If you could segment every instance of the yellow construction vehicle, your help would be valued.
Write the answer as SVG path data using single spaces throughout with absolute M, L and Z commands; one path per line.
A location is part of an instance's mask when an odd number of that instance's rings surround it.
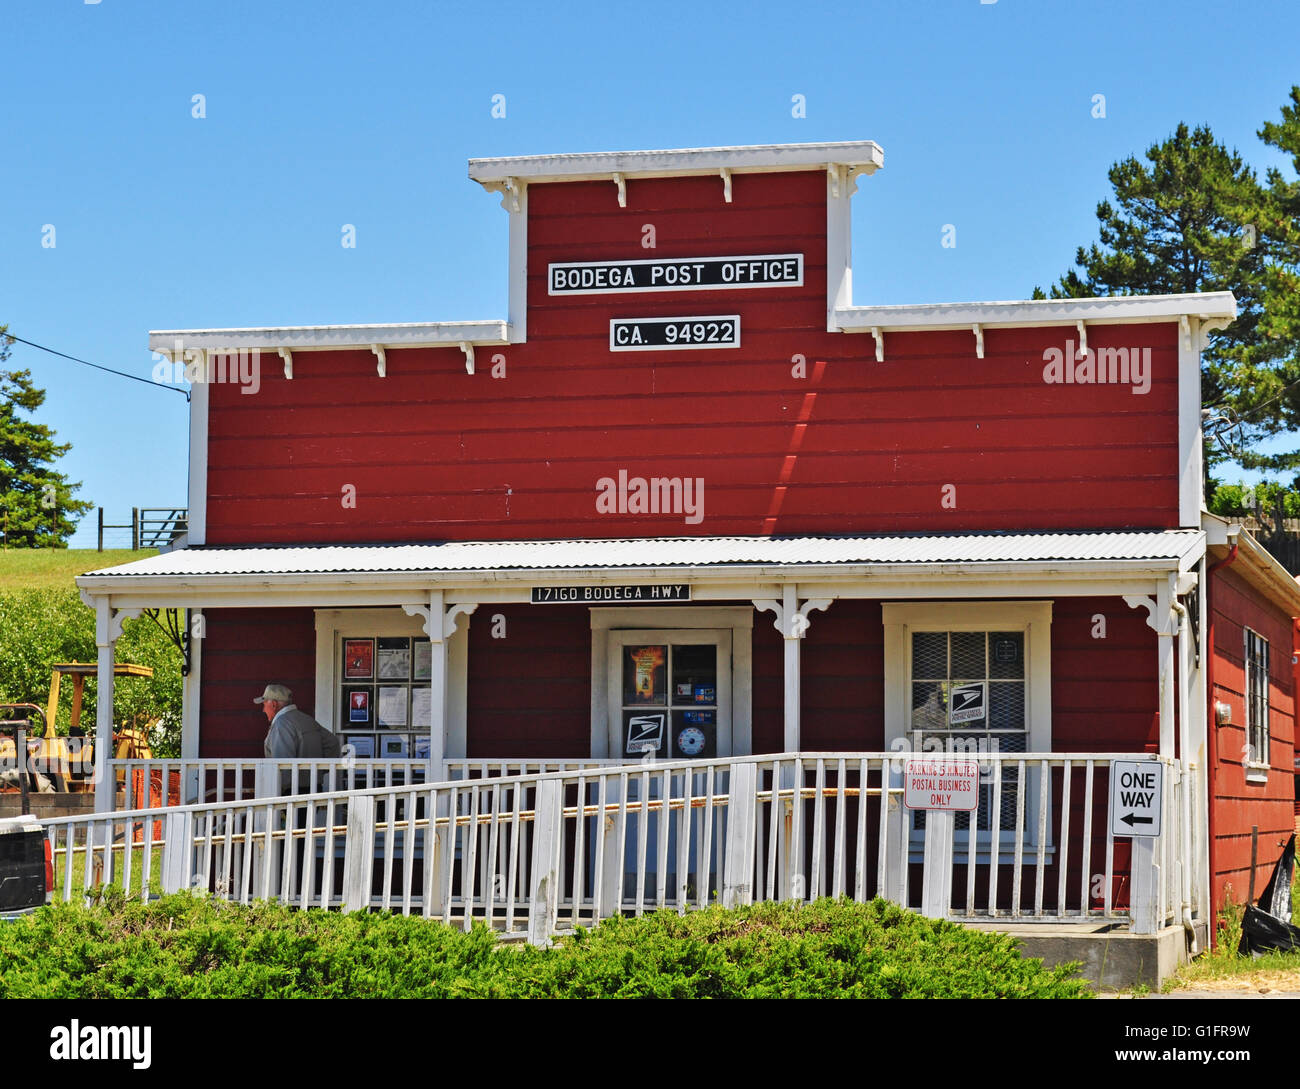
M 55 790 L 81 793 L 93 790 L 94 738 L 85 736 L 80 724 L 86 676 L 97 673 L 97 664 L 72 662 L 54 664 L 46 709 L 42 709 L 33 704 L 0 705 L 0 711 L 23 710 L 43 720 L 43 730 L 34 729 L 28 740 L 29 757 L 36 758 L 36 767 L 55 784 Z M 117 759 L 147 759 L 153 757 L 148 740 L 148 725 L 143 730 L 133 726 L 114 730 L 113 757 Z M 72 677 L 73 690 L 68 737 L 55 734 L 62 679 L 66 676 Z M 114 677 L 153 677 L 153 668 L 131 663 L 114 663 Z M 13 738 L 0 736 L 0 766 L 15 762 L 15 743 Z

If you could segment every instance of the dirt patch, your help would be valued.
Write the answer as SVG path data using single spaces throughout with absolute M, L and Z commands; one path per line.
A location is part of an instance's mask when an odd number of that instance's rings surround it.
M 1208 991 L 1252 991 L 1262 993 L 1273 991 L 1300 992 L 1300 969 L 1292 970 L 1263 970 L 1256 972 L 1217 976 L 1210 978 L 1181 981 L 1180 989 Z

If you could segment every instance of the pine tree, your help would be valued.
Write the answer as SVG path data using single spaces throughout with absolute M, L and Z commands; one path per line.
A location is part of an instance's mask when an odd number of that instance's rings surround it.
M 1234 423 L 1235 443 L 1209 447 L 1210 463 L 1231 459 L 1247 465 L 1259 440 L 1288 426 L 1279 411 L 1259 412 L 1268 392 L 1258 385 L 1261 371 L 1280 371 L 1281 346 L 1269 347 L 1261 328 L 1269 286 L 1269 269 L 1279 260 L 1279 242 L 1257 213 L 1266 191 L 1240 155 L 1217 142 L 1209 128 L 1180 125 L 1172 136 L 1148 148 L 1142 161 L 1133 156 L 1113 165 L 1108 174 L 1116 202 L 1102 201 L 1096 209 L 1101 241 L 1076 252 L 1076 264 L 1051 289 L 1052 298 L 1229 291 L 1237 298 L 1238 317 L 1227 329 L 1213 334 L 1203 356 L 1202 403 Z M 1045 297 L 1036 287 L 1035 298 Z
M 30 370 L 8 371 L 0 369 L 0 529 L 6 547 L 63 547 L 75 528 L 75 517 L 93 507 L 91 503 L 72 498 L 81 487 L 53 469 L 53 463 L 71 448 L 70 444 L 57 444 L 52 430 L 23 416 L 35 412 L 44 402 L 45 392 L 32 384 Z M 5 337 L 7 326 L 0 326 L 0 365 L 8 359 L 11 340 Z

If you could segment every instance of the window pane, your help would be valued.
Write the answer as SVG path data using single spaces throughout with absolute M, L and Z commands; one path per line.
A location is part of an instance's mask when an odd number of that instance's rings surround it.
M 912 638 L 913 657 L 912 668 L 913 678 L 917 680 L 948 680 L 947 641 L 948 637 L 946 632 L 914 632 Z
M 937 682 L 917 682 L 912 684 L 912 728 L 918 730 L 929 730 L 946 729 L 947 724 L 946 702 L 943 683 Z
M 667 659 L 667 645 L 633 645 L 625 648 L 623 662 L 623 704 L 628 705 L 644 705 L 665 706 L 667 701 L 666 681 Z
M 1007 682 L 989 684 L 990 710 L 989 728 L 993 730 L 1012 730 L 1023 731 L 1025 727 L 1025 696 L 1023 683 Z
M 951 671 L 951 680 L 982 680 L 986 677 L 985 658 L 985 644 L 986 636 L 984 632 L 952 632 L 951 637 L 952 658 Z
M 674 705 L 686 704 L 715 705 L 717 700 L 716 686 L 717 678 L 717 646 L 712 644 L 698 645 L 672 645 L 672 668 L 673 678 L 672 701 Z
M 1024 678 L 1024 636 L 1022 632 L 993 632 L 989 636 L 991 655 L 989 674 L 990 678 Z

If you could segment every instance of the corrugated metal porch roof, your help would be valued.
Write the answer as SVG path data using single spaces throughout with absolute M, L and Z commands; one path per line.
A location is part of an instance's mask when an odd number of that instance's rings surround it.
M 969 564 L 1066 561 L 1178 560 L 1198 545 L 1199 529 L 1157 531 L 1026 533 L 829 537 L 734 537 L 468 542 L 408 544 L 259 547 L 196 547 L 171 552 L 124 565 L 88 572 L 86 576 L 166 577 L 389 572 L 459 572 L 521 570 L 564 570 L 773 565 L 896 564 Z

